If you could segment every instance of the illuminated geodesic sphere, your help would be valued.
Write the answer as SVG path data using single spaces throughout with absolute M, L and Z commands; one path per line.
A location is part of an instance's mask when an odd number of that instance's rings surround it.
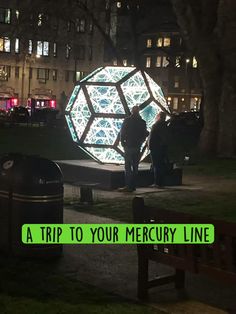
M 114 163 L 119 164 L 124 162 L 124 152 L 123 148 L 119 142 L 119 134 L 124 118 L 129 115 L 133 106 L 137 104 L 140 108 L 140 115 L 146 122 L 149 132 L 155 120 L 157 115 L 160 111 L 165 111 L 168 115 L 169 109 L 161 89 L 148 74 L 143 71 L 133 67 L 120 67 L 109 66 L 99 68 L 83 79 L 75 86 L 66 108 L 65 115 L 74 142 L 75 142 L 92 157 L 99 162 L 106 163 Z M 146 158 L 148 151 L 145 142 L 142 147 L 142 159 Z

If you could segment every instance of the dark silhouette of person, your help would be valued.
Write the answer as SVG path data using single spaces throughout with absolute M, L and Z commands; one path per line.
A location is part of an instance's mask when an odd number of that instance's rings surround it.
M 139 106 L 133 106 L 131 115 L 125 119 L 122 125 L 120 135 L 121 144 L 124 148 L 125 166 L 125 182 L 126 186 L 118 190 L 120 191 L 131 192 L 136 190 L 136 177 L 138 173 L 138 167 L 140 159 L 140 151 L 142 145 L 149 133 L 146 127 L 146 123 L 141 117 L 139 113 Z
M 167 143 L 167 134 L 168 130 L 167 129 L 168 127 L 166 121 L 166 113 L 164 112 L 160 112 L 157 117 L 157 120 L 152 127 L 150 134 L 149 141 L 149 147 L 151 155 L 153 171 L 154 173 L 154 184 L 151 186 L 160 188 L 164 187 L 164 182 L 167 166 L 169 162 L 168 160 Z

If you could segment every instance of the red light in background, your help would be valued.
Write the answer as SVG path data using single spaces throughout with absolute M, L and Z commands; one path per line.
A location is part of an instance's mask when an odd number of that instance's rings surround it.
M 50 108 L 55 108 L 56 106 L 56 101 L 54 100 L 50 100 Z
M 12 98 L 12 106 L 17 106 L 18 104 L 18 99 L 16 98 Z

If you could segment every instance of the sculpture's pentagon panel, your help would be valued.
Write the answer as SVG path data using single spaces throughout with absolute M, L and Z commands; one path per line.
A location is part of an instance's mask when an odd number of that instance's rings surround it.
M 92 157 L 99 162 L 120 164 L 124 162 L 124 151 L 119 141 L 119 134 L 124 118 L 129 115 L 133 106 L 138 105 L 140 108 L 140 115 L 146 122 L 148 131 L 150 131 L 158 113 L 164 110 L 168 115 L 170 112 L 160 86 L 145 72 L 134 67 L 125 67 L 106 66 L 97 69 L 80 81 L 75 87 L 68 102 L 65 112 L 66 119 L 73 141 L 75 142 Z M 147 145 L 145 142 L 142 147 L 142 160 L 146 157 L 148 153 Z

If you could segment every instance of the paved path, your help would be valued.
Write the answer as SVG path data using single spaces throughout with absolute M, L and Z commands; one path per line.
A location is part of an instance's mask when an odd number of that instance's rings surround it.
M 132 245 L 66 245 L 64 248 L 64 255 L 58 265 L 59 271 L 71 276 L 81 281 L 98 287 L 106 291 L 115 293 L 130 299 L 136 299 L 137 267 L 137 262 L 136 247 Z M 190 314 L 197 313 L 219 314 L 226 313 L 231 309 L 230 313 L 236 313 L 236 288 L 232 288 L 221 286 L 217 283 L 196 275 L 187 274 L 186 284 L 186 288 L 189 300 L 180 301 L 173 286 L 169 285 L 156 288 L 151 291 L 150 303 L 154 306 L 166 313 L 173 313 L 177 314 L 184 313 Z M 64 209 L 64 223 L 120 223 L 119 221 L 78 212 L 68 209 Z M 151 268 L 151 272 L 154 277 L 157 273 L 160 275 L 171 269 L 161 264 L 152 263 Z M 206 302 L 208 305 L 201 304 Z

